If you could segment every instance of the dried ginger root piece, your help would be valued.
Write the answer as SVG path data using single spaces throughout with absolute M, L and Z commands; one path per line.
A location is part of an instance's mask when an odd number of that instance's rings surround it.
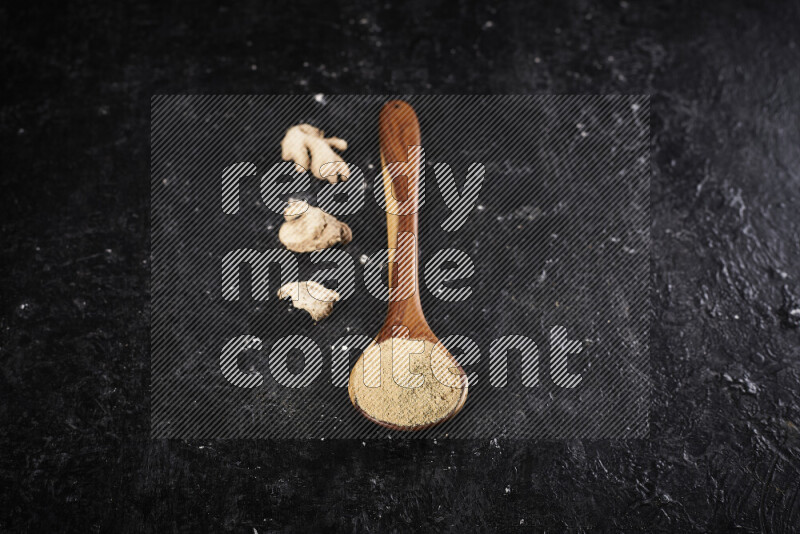
M 295 282 L 287 284 L 281 287 L 278 292 L 278 299 L 292 298 L 294 308 L 306 310 L 311 316 L 314 321 L 319 321 L 327 317 L 331 314 L 333 307 L 333 302 L 338 301 L 341 297 L 336 291 L 328 289 L 316 282 L 312 281 L 307 281 L 303 282 Z
M 352 232 L 349 226 L 317 207 L 313 207 L 304 202 L 294 202 L 289 205 L 284 212 L 286 222 L 282 224 L 279 230 L 279 239 L 286 248 L 294 252 L 310 252 L 331 247 L 339 243 L 346 245 L 352 240 Z
M 297 172 L 302 173 L 310 170 L 317 179 L 325 179 L 335 185 L 339 180 L 346 181 L 350 175 L 349 167 L 338 154 L 334 152 L 332 148 L 342 151 L 347 149 L 347 141 L 335 137 L 325 138 L 323 131 L 308 124 L 301 124 L 288 129 L 281 143 L 282 151 L 282 157 L 284 161 L 294 161 Z

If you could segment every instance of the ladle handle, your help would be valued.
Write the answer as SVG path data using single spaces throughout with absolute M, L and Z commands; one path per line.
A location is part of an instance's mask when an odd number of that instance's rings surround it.
M 418 119 L 412 107 L 406 102 L 395 100 L 384 104 L 379 117 L 379 129 L 380 149 L 383 178 L 389 254 L 389 276 L 390 296 L 389 309 L 412 304 L 419 306 L 419 279 L 418 256 L 419 246 L 418 217 L 420 178 L 422 160 L 421 137 Z

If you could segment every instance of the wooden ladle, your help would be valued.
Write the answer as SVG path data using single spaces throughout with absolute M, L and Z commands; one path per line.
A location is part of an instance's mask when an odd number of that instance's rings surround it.
M 441 345 L 425 319 L 420 302 L 418 261 L 419 243 L 418 218 L 421 140 L 419 123 L 412 107 L 404 101 L 390 101 L 382 108 L 379 118 L 380 150 L 386 206 L 389 259 L 389 302 L 386 320 L 374 341 L 360 357 L 351 371 L 348 389 L 351 401 L 361 414 L 373 422 L 394 430 L 416 431 L 441 423 L 455 416 L 465 403 L 468 389 L 466 375 L 453 356 Z

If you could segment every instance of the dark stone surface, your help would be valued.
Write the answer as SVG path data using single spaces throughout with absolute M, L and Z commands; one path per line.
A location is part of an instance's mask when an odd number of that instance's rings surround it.
M 3 168 L 0 417 L 0 531 L 140 531 L 201 530 L 380 531 L 424 526 L 444 530 L 662 530 L 794 532 L 800 528 L 800 333 L 794 311 L 800 306 L 798 216 L 800 149 L 800 54 L 796 34 L 800 16 L 798 3 L 720 2 L 603 3 L 602 7 L 581 1 L 492 7 L 479 3 L 414 2 L 399 4 L 244 4 L 221 9 L 206 1 L 181 7 L 124 3 L 101 6 L 83 2 L 0 6 L 3 94 L 0 123 Z M 361 91 L 403 93 L 650 93 L 652 97 L 652 370 L 651 439 L 623 442 L 427 441 L 383 442 L 153 441 L 148 439 L 148 306 L 149 98 L 153 93 L 328 93 Z

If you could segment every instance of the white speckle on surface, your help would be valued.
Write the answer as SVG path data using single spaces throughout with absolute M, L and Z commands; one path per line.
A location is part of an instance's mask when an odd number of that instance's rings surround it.
M 256 64 L 251 64 L 250 68 L 252 72 L 253 71 L 256 71 L 258 68 Z
M 327 103 L 326 102 L 325 96 L 321 93 L 319 93 L 314 95 L 314 100 L 318 103 L 323 104 Z
M 482 205 L 478 205 L 477 208 L 478 211 L 482 211 L 486 208 Z
M 506 486 L 505 489 L 505 494 L 510 494 L 511 492 L 511 488 L 510 486 Z
M 483 24 L 482 28 L 485 30 L 486 30 L 490 29 L 494 27 L 494 25 L 493 21 L 489 20 L 488 20 Z
M 638 103 L 634 103 L 631 105 L 631 109 L 635 112 L 639 110 L 640 109 L 640 105 Z
M 535 57 L 534 58 L 534 63 L 538 64 L 541 63 L 541 58 L 537 56 Z
M 749 394 L 754 394 L 758 392 L 758 387 L 756 383 L 749 379 L 749 377 L 745 377 L 744 382 L 745 382 L 745 386 Z
M 368 261 L 369 257 L 365 254 L 362 254 L 359 259 L 360 264 L 364 265 Z

